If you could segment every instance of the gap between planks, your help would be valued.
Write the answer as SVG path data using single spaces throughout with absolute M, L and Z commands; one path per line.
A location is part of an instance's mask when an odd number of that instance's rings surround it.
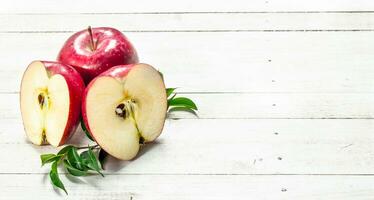
M 198 32 L 207 33 L 216 33 L 237 32 L 373 32 L 374 30 L 374 29 L 287 29 L 283 30 L 275 29 L 266 29 L 260 30 L 253 29 L 249 30 L 121 30 L 121 32 L 128 33 L 190 33 L 188 32 L 195 33 L 200 33 Z M 0 31 L 0 33 L 7 34 L 33 34 L 37 33 L 41 34 L 66 33 L 73 33 L 77 31 L 69 30 L 67 31 Z
M 327 14 L 332 13 L 330 14 L 337 13 L 374 13 L 374 11 L 368 11 L 370 10 L 364 11 L 351 10 L 341 11 L 336 11 L 330 10 L 332 11 L 192 11 L 164 12 L 108 12 L 100 13 L 84 12 L 78 13 L 80 12 L 74 13 L 0 13 L 0 15 L 73 15 L 127 15 L 148 15 L 146 14 L 154 15 L 161 14 L 159 15 L 174 14 L 186 15 L 199 14 L 312 14 L 325 13 Z
M 359 174 L 353 174 L 345 173 L 347 174 L 339 173 L 336 174 L 332 173 L 323 174 L 319 173 L 256 173 L 202 173 L 123 173 L 119 172 L 111 173 L 105 173 L 105 171 L 102 173 L 106 176 L 159 176 L 157 175 L 166 176 L 353 176 L 351 177 L 358 176 L 374 176 L 374 174 L 365 174 L 367 173 Z M 37 173 L 27 172 L 23 173 L 18 172 L 14 173 L 0 172 L 0 176 L 5 175 L 46 175 L 50 173 L 48 172 L 42 173 L 44 172 Z M 59 172 L 59 175 L 60 174 L 66 175 L 70 173 L 63 172 Z

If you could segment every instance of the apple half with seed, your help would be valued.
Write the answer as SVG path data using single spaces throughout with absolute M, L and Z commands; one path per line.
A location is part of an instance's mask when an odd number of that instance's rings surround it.
M 65 143 L 74 132 L 79 122 L 81 107 L 81 101 L 84 90 L 84 83 L 78 72 L 71 67 L 57 62 L 41 61 L 33 61 L 27 68 L 23 75 L 20 93 L 20 105 L 23 122 L 26 133 L 30 141 L 37 145 L 47 144 L 48 143 L 54 146 L 59 146 Z
M 165 121 L 167 109 L 167 98 L 163 79 L 159 71 L 147 64 L 133 64 L 131 65 L 122 65 L 116 66 L 104 72 L 90 82 L 86 89 L 83 97 L 82 112 L 85 125 L 91 135 L 95 140 L 106 152 L 115 157 L 122 160 L 130 160 L 136 156 L 142 144 L 153 141 L 161 134 Z

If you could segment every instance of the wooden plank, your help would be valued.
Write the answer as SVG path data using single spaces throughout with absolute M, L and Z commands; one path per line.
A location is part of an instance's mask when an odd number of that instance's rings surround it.
M 243 0 L 233 0 L 229 2 L 219 0 L 212 3 L 208 1 L 200 1 L 196 0 L 184 1 L 179 2 L 170 0 L 162 0 L 155 2 L 151 2 L 144 0 L 139 0 L 135 3 L 137 4 L 126 1 L 121 4 L 114 0 L 108 0 L 104 2 L 100 1 L 95 1 L 83 0 L 81 1 L 67 0 L 63 2 L 55 1 L 35 0 L 32 2 L 25 0 L 17 0 L 13 1 L 5 1 L 0 9 L 0 13 L 86 13 L 107 13 L 130 12 L 199 12 L 203 11 L 208 12 L 228 12 L 265 11 L 349 11 L 353 10 L 360 11 L 369 11 L 374 9 L 374 3 L 369 0 L 358 0 L 354 1 L 350 0 L 333 0 L 329 1 L 317 0 L 313 1 L 303 0 L 274 1 L 268 0 L 253 0 L 249 1 Z
M 153 65 L 164 73 L 168 87 L 180 87 L 179 91 L 190 92 L 299 92 L 321 93 L 374 92 L 374 72 L 373 68 L 374 60 L 372 55 L 374 44 L 374 40 L 367 39 L 372 37 L 372 32 L 301 32 L 230 33 L 126 33 L 135 45 L 142 61 Z M 31 61 L 37 59 L 54 60 L 61 46 L 70 33 L 34 33 L 30 34 L 0 34 L 0 50 L 2 54 L 2 69 L 0 69 L 0 92 L 18 92 L 23 71 Z
M 215 118 L 219 119 L 236 118 L 240 119 L 251 118 L 374 118 L 374 93 L 349 93 L 335 94 L 327 93 L 323 94 L 307 93 L 245 93 L 233 94 L 229 93 L 225 94 L 184 94 L 189 97 L 197 103 L 199 110 L 198 114 L 200 118 Z M 12 119 L 19 118 L 19 94 L 2 94 L 0 98 L 4 98 L 0 107 L 0 118 Z M 189 113 L 177 111 L 169 115 L 172 118 L 189 118 L 196 119 L 197 117 Z
M 268 119 L 258 120 L 234 120 L 222 119 L 220 120 L 167 120 L 163 134 L 155 142 L 146 146 L 141 152 L 139 157 L 132 161 L 126 162 L 110 159 L 106 166 L 105 174 L 162 174 L 166 175 L 175 174 L 219 174 L 223 175 L 280 174 L 374 174 L 373 144 L 374 140 L 374 125 L 373 120 L 314 120 L 298 119 L 272 120 Z M 2 149 L 0 167 L 0 174 L 9 173 L 48 173 L 48 167 L 41 167 L 39 157 L 43 153 L 56 153 L 57 149 L 47 146 L 38 147 L 29 143 L 26 138 L 20 120 L 2 120 L 0 128 L 0 149 Z M 76 135 L 71 139 L 70 143 L 81 146 L 86 146 L 88 142 L 83 133 L 79 130 Z
M 210 175 L 198 176 L 194 176 L 134 175 L 116 176 L 96 177 L 87 177 L 83 180 L 70 178 L 77 183 L 70 182 L 64 176 L 62 178 L 69 193 L 69 199 L 131 199 L 135 200 L 150 199 L 247 199 L 255 197 L 257 199 L 337 199 L 341 200 L 362 199 L 370 199 L 374 196 L 373 176 L 214 176 Z M 38 194 L 38 198 L 47 199 L 66 198 L 65 194 L 58 191 L 54 191 L 46 175 L 0 175 L 1 182 L 2 194 L 0 199 L 28 199 L 30 194 Z
M 0 27 L 0 32 L 74 32 L 88 26 L 100 26 L 121 27 L 121 30 L 131 32 L 153 31 L 157 32 L 162 31 L 243 31 L 297 31 L 356 30 L 374 30 L 374 13 L 229 13 L 178 13 L 176 14 L 104 14 L 100 15 L 94 14 L 66 14 L 62 15 L 50 14 L 43 14 L 21 15 L 16 14 L 0 15 L 0 20 L 3 24 Z M 32 23 L 36 21 L 43 21 L 43 23 Z

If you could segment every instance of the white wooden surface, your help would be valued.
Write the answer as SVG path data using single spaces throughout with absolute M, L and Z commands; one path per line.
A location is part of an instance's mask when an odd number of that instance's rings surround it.
M 38 147 L 28 143 L 23 130 L 18 103 L 19 85 L 23 71 L 29 62 L 36 59 L 53 60 L 64 41 L 72 33 L 88 26 L 113 26 L 123 31 L 135 45 L 142 61 L 158 67 L 165 74 L 167 86 L 178 86 L 183 94 L 196 100 L 199 107 L 199 118 L 185 113 L 174 113 L 169 116 L 163 134 L 156 142 L 145 147 L 135 161 L 125 162 L 110 159 L 107 164 L 104 178 L 94 176 L 81 179 L 61 176 L 69 192 L 68 199 L 313 199 L 374 199 L 374 6 L 374 2 L 369 0 L 336 0 L 330 1 L 290 0 L 278 1 L 272 0 L 190 1 L 113 1 L 53 1 L 49 0 L 21 1 L 5 0 L 0 7 L 0 171 L 0 199 L 26 199 L 35 198 L 46 199 L 67 198 L 64 194 L 54 190 L 47 179 L 48 167 L 40 168 L 39 154 L 58 151 L 48 146 Z M 83 133 L 79 130 L 69 143 L 76 144 L 86 144 Z

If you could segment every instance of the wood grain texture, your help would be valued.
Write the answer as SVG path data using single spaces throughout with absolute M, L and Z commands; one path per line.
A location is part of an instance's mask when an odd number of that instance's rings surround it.
M 286 31 L 340 31 L 355 30 L 368 31 L 374 29 L 374 13 L 292 13 L 285 13 L 201 13 L 145 14 L 42 14 L 22 15 L 16 14 L 10 15 L 0 15 L 0 20 L 5 26 L 0 26 L 0 32 L 75 32 L 88 26 L 107 26 L 120 28 L 124 31 L 129 32 L 203 32 L 223 31 L 230 32 L 241 31 L 245 32 Z M 43 21 L 43 23 L 32 23 L 36 21 Z
M 347 200 L 356 199 L 363 200 L 371 199 L 374 187 L 372 177 L 364 176 L 241 176 L 232 176 L 200 175 L 196 176 L 186 175 L 114 175 L 103 178 L 99 177 L 89 177 L 82 180 L 71 178 L 69 179 L 77 183 L 69 182 L 67 178 L 62 178 L 66 183 L 67 190 L 69 191 L 69 199 L 99 200 L 100 199 L 136 200 L 151 199 L 181 199 L 185 200 L 190 199 L 262 199 L 303 199 L 312 200 L 332 199 Z M 0 199 L 28 199 L 30 194 L 38 194 L 38 198 L 43 199 L 54 199 L 58 198 L 65 199 L 65 195 L 58 191 L 54 193 L 52 188 L 49 184 L 46 176 L 40 175 L 0 175 L 0 180 L 8 180 L 6 181 L 0 181 L 0 186 L 5 194 L 11 194 L 18 193 L 19 197 L 0 196 Z M 41 188 L 40 185 L 46 185 Z
M 69 35 L 88 26 L 112 26 L 124 32 L 135 45 L 142 61 L 153 65 L 164 73 L 167 86 L 178 87 L 182 94 L 195 100 L 199 107 L 198 118 L 190 113 L 176 112 L 169 115 L 163 134 L 155 142 L 144 147 L 136 160 L 124 162 L 110 158 L 106 165 L 105 178 L 91 176 L 80 180 L 65 176 L 63 170 L 61 176 L 69 192 L 69 199 L 320 199 L 373 199 L 374 193 L 374 147 L 374 106 L 374 61 L 373 56 L 374 2 L 370 0 L 349 0 L 317 1 L 297 0 L 277 1 L 273 0 L 191 1 L 114 1 L 75 1 L 18 0 L 2 2 L 0 9 L 0 105 L 0 199 L 26 199 L 36 196 L 41 199 L 67 198 L 60 191 L 54 190 L 48 179 L 48 167 L 41 167 L 39 157 L 43 153 L 52 153 L 58 150 L 49 146 L 36 147 L 27 141 L 23 128 L 18 104 L 20 83 L 24 69 L 33 59 L 54 60 L 61 46 Z M 79 129 L 69 143 L 77 145 L 85 145 L 89 142 Z
M 285 1 L 269 0 L 233 0 L 229 2 L 222 0 L 212 1 L 214 2 L 197 0 L 183 1 L 163 0 L 151 2 L 144 0 L 139 0 L 135 2 L 127 0 L 120 3 L 115 0 L 99 1 L 83 0 L 79 1 L 69 0 L 62 2 L 55 0 L 35 0 L 31 2 L 27 0 L 16 0 L 14 1 L 6 1 L 0 8 L 0 13 L 110 13 L 133 12 L 248 12 L 271 11 L 369 11 L 374 10 L 374 3 L 370 0 L 332 0 L 327 2 L 323 0 L 317 0 L 313 1 L 305 0 L 289 0 Z
M 306 93 L 370 93 L 374 92 L 373 65 L 372 52 L 374 41 L 370 39 L 373 32 L 282 32 L 252 33 L 173 33 L 163 32 L 161 33 L 130 33 L 126 34 L 135 45 L 139 53 L 141 62 L 149 63 L 164 72 L 167 86 L 172 87 L 180 87 L 179 91 L 184 92 L 249 92 Z M 20 34 L 14 33 L 12 34 L 0 34 L 0 51 L 3 55 L 1 63 L 0 76 L 0 92 L 12 93 L 18 92 L 23 71 L 30 62 L 36 59 L 55 60 L 60 47 L 71 33 L 40 33 Z
M 140 154 L 134 161 L 122 162 L 111 158 L 106 166 L 105 174 L 170 175 L 207 175 L 211 174 L 226 175 L 296 174 L 301 175 L 323 175 L 335 174 L 360 175 L 367 174 L 374 175 L 374 164 L 372 143 L 374 142 L 374 125 L 373 120 L 319 120 L 293 119 L 273 120 L 269 119 L 243 120 L 232 119 L 188 120 L 167 120 L 163 134 L 155 142 L 147 145 L 142 149 Z M 54 153 L 58 150 L 48 146 L 37 147 L 29 143 L 24 134 L 19 120 L 3 120 L 0 130 L 0 146 L 2 150 L 0 166 L 0 174 L 11 174 L 28 173 L 35 174 L 48 172 L 49 168 L 40 166 L 39 154 L 44 153 Z M 69 142 L 83 147 L 89 142 L 80 130 Z

